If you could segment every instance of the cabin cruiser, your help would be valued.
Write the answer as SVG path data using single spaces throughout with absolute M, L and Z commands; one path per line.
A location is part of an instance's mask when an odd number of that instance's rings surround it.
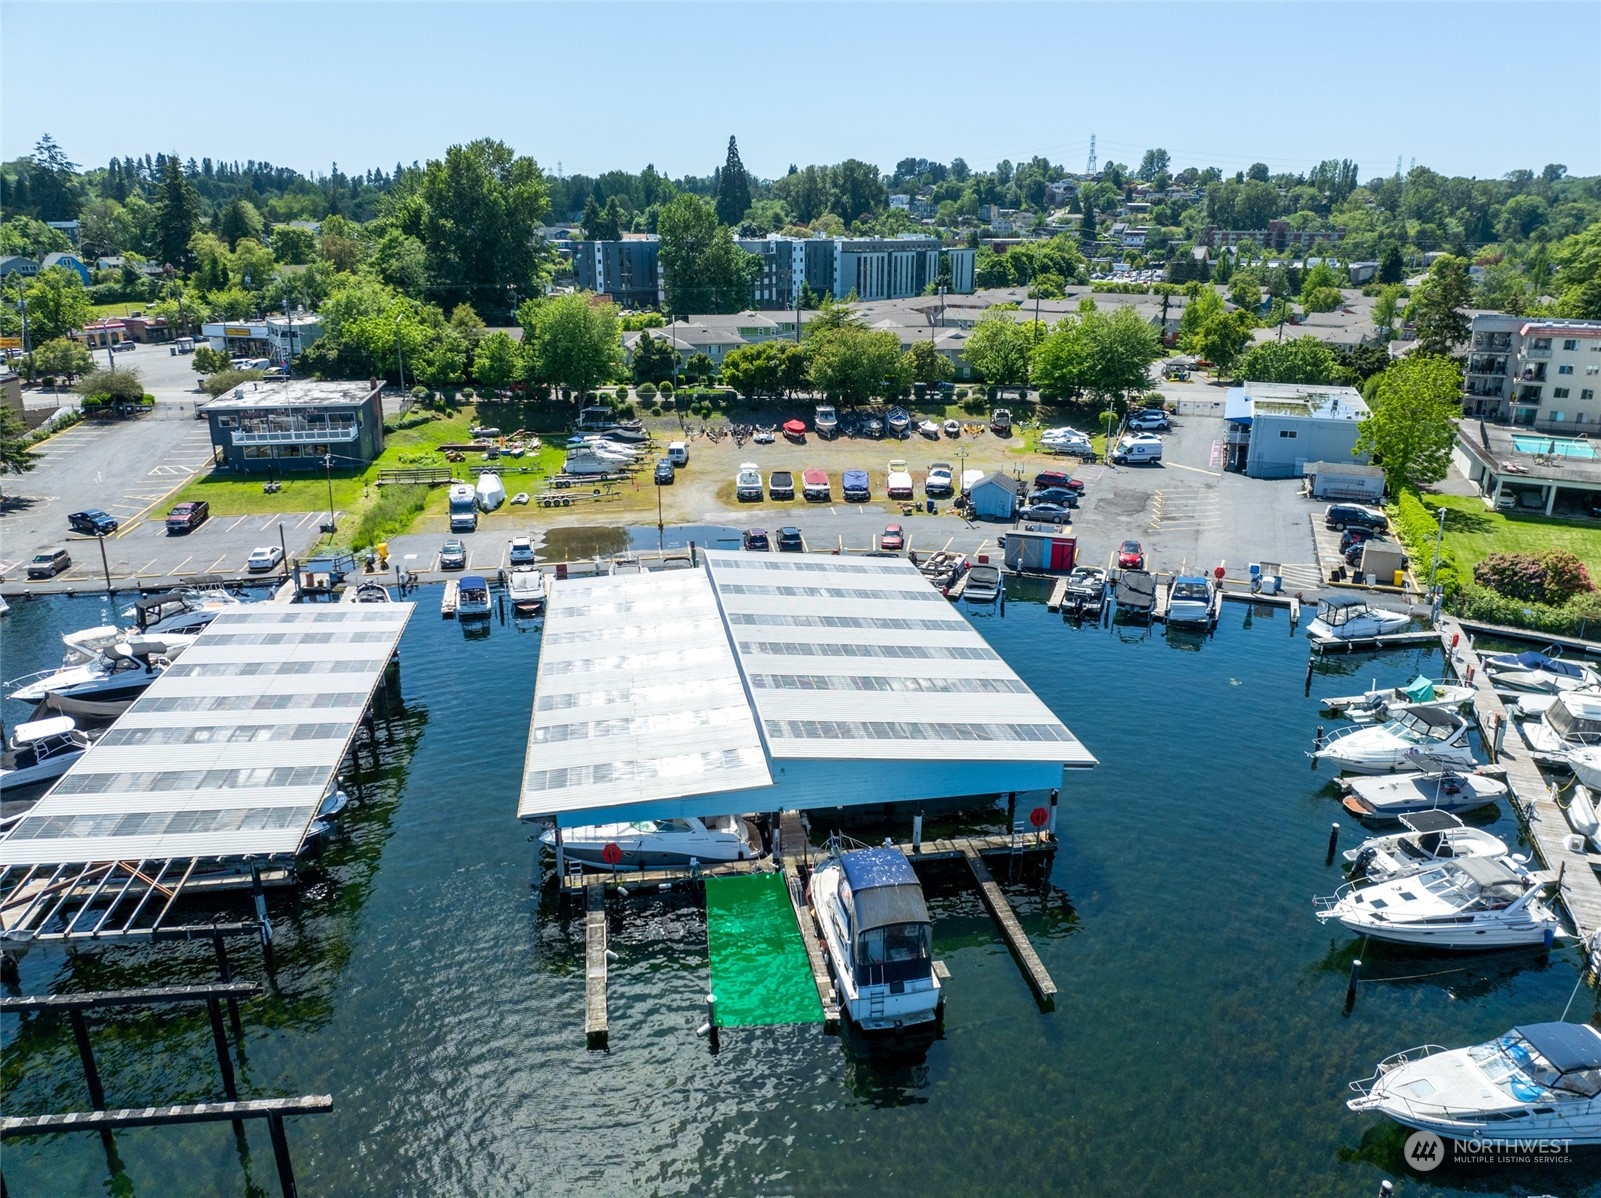
M 1569 750 L 1566 755 L 1567 762 L 1581 784 L 1595 792 L 1601 792 L 1601 746 L 1588 746 Z
M 507 493 L 498 473 L 486 470 L 478 476 L 475 492 L 478 504 L 483 511 L 488 512 L 496 510 L 506 502 Z
M 1076 567 L 1068 574 L 1063 606 L 1078 611 L 1099 611 L 1104 604 L 1106 589 L 1106 570 L 1094 567 Z
M 1362 888 L 1348 882 L 1333 896 L 1315 900 L 1318 919 L 1337 922 L 1355 934 L 1411 946 L 1464 950 L 1491 949 L 1546 944 L 1565 935 L 1555 911 L 1540 897 L 1555 875 L 1533 875 L 1505 858 L 1465 857 L 1441 861 L 1417 871 Z
M 120 639 L 102 649 L 94 660 L 31 676 L 9 694 L 9 698 L 25 702 L 40 702 L 53 695 L 100 701 L 117 701 L 137 697 L 170 663 L 170 657 L 192 642 L 193 636 L 168 639 Z
M 1460 708 L 1474 698 L 1474 687 L 1431 680 L 1421 675 L 1404 686 L 1371 689 L 1358 695 L 1325 698 L 1321 700 L 1323 708 L 1359 723 L 1371 723 L 1389 718 L 1392 708 L 1404 706 L 1428 706 L 1450 709 Z
M 1333 640 L 1362 640 L 1403 631 L 1411 624 L 1411 618 L 1408 614 L 1373 608 L 1363 599 L 1356 596 L 1319 599 L 1316 616 L 1308 626 L 1308 635 L 1314 639 Z
M 15 799 L 25 791 L 55 782 L 90 746 L 91 742 L 70 716 L 57 716 L 18 724 L 10 739 L 9 746 L 0 758 L 0 798 Z
M 1460 813 L 1479 809 L 1506 796 L 1509 789 L 1504 782 L 1477 772 L 1442 767 L 1425 754 L 1413 754 L 1412 765 L 1421 771 L 1349 779 L 1345 784 L 1350 791 L 1343 800 L 1343 807 L 1358 818 L 1375 822 L 1395 819 L 1425 811 Z
M 205 589 L 164 592 L 141 597 L 122 614 L 135 620 L 134 626 L 127 630 L 129 634 L 148 637 L 193 636 L 206 628 L 219 612 L 235 609 L 245 601 L 221 589 Z
M 1566 754 L 1578 749 L 1601 746 L 1601 691 L 1581 691 L 1569 690 L 1558 694 L 1537 721 L 1527 721 L 1519 725 L 1522 735 L 1533 751 L 1550 754 Z
M 683 867 L 696 863 L 703 866 L 757 858 L 761 851 L 751 843 L 748 824 L 738 815 L 651 820 L 561 829 L 561 849 L 565 858 L 599 870 L 624 870 Z M 554 852 L 556 847 L 556 829 L 548 828 L 540 837 L 540 844 Z
M 985 564 L 977 564 L 968 569 L 966 585 L 961 596 L 971 602 L 984 603 L 996 601 L 1002 593 L 1003 587 L 1001 572 L 996 566 Z
M 457 593 L 457 616 L 462 619 L 487 619 L 491 613 L 491 604 L 489 587 L 484 575 L 462 575 L 459 581 Z
M 836 410 L 832 405 L 823 404 L 816 407 L 814 415 L 814 429 L 821 436 L 831 438 L 836 434 L 839 428 L 839 422 Z
M 514 613 L 520 615 L 538 615 L 544 611 L 546 598 L 542 571 L 532 566 L 521 566 L 513 569 L 508 577 L 508 590 L 512 600 Z
M 835 852 L 815 868 L 806 891 L 820 927 L 844 1012 L 863 1031 L 889 1031 L 929 1022 L 938 1018 L 943 994 L 933 966 L 931 921 L 920 884 L 905 855 L 893 846 Z
M 1346 772 L 1373 774 L 1420 768 L 1413 752 L 1420 751 L 1441 764 L 1471 769 L 1476 763 L 1469 735 L 1471 723 L 1459 713 L 1432 707 L 1406 707 L 1397 709 L 1385 723 L 1374 725 L 1356 725 L 1333 733 L 1313 755 L 1316 760 L 1327 760 Z
M 1564 691 L 1601 686 L 1601 672 L 1583 663 L 1565 660 L 1555 655 L 1534 651 L 1515 654 L 1483 654 L 1480 658 L 1483 668 L 1491 674 L 1494 685 L 1498 688 L 1552 694 Z
M 1179 576 L 1174 579 L 1170 590 L 1167 618 L 1169 626 L 1204 627 L 1210 622 L 1212 613 L 1213 590 L 1211 582 L 1203 576 Z
M 1483 830 L 1466 826 L 1457 816 L 1437 809 L 1400 816 L 1400 821 L 1407 831 L 1369 839 L 1343 854 L 1353 876 L 1376 882 L 1419 871 L 1442 860 L 1469 857 L 1501 858 L 1508 855 L 1508 848 L 1503 840 Z M 1526 855 L 1512 859 L 1520 866 L 1527 862 Z
M 650 438 L 650 433 L 644 429 L 642 421 L 637 420 L 621 421 L 614 427 L 604 431 L 601 435 L 603 439 L 625 445 L 646 443 Z
M 1381 1060 L 1372 1076 L 1349 1084 L 1357 1096 L 1346 1102 L 1350 1111 L 1379 1113 L 1407 1126 L 1462 1141 L 1480 1140 L 1490 1143 L 1589 1145 L 1601 1143 L 1601 1032 L 1587 1024 L 1552 1022 L 1517 1026 L 1498 1038 L 1470 1047 L 1451 1050 L 1430 1043 Z
M 620 472 L 633 463 L 635 459 L 630 455 L 612 454 L 589 445 L 571 448 L 566 455 L 563 465 L 563 473 L 574 475 L 596 475 Z

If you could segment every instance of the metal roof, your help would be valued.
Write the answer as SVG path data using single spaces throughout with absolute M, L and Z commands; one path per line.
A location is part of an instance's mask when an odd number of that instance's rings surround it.
M 703 570 L 685 570 L 560 580 L 550 583 L 518 817 L 536 818 L 702 794 L 772 786 L 772 780 L 712 591 Z
M 1071 767 L 1093 766 L 1096 760 L 963 616 L 908 561 L 898 558 L 849 559 L 831 555 L 769 555 L 709 550 L 703 553 L 772 759 L 916 759 L 920 761 L 1052 762 Z
M 409 602 L 376 605 L 302 605 L 254 603 L 223 611 L 0 843 L 0 866 L 173 858 L 289 854 L 296 853 L 414 608 Z

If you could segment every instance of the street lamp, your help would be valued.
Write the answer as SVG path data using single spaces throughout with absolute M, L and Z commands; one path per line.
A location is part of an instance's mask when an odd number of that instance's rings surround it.
M 399 386 L 401 390 L 405 391 L 404 378 L 404 370 L 401 337 L 401 326 L 403 317 L 397 314 L 396 323 L 396 340 L 397 362 L 399 377 Z
M 337 531 L 335 519 L 333 494 L 331 476 L 331 469 L 333 454 L 324 454 L 325 460 L 325 468 L 328 488 L 329 510 L 329 519 L 323 527 L 324 532 L 331 534 Z
M 1447 509 L 1443 504 L 1439 510 L 1439 515 L 1436 543 L 1429 578 L 1429 585 L 1432 593 L 1434 589 L 1436 573 L 1441 559 L 1441 552 Z

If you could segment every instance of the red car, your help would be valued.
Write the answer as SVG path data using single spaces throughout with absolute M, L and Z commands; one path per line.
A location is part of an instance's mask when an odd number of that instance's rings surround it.
M 880 548 L 884 550 L 900 550 L 904 548 L 904 531 L 901 525 L 894 523 L 887 525 L 880 539 Z
M 1034 489 L 1062 488 L 1081 493 L 1086 487 L 1083 481 L 1072 477 L 1065 472 L 1054 470 L 1047 470 L 1039 473 L 1034 480 Z
M 1121 545 L 1118 552 L 1117 562 L 1120 568 L 1135 570 L 1142 570 L 1145 565 L 1145 556 L 1140 542 L 1133 540 L 1126 540 Z

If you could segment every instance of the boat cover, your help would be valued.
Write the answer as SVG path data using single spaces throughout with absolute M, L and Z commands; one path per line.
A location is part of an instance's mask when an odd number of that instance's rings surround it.
M 1436 833 L 1463 827 L 1463 822 L 1454 814 L 1437 810 L 1427 810 L 1399 816 L 1400 822 L 1415 833 L 1422 834 Z
M 853 891 L 859 892 L 879 887 L 906 885 L 918 885 L 918 880 L 904 854 L 899 849 L 883 847 L 849 851 L 839 855 L 845 877 Z
M 797 419 L 792 419 L 783 424 L 783 430 L 786 434 L 795 435 L 805 434 L 806 428 L 805 423 Z
M 1414 703 L 1425 703 L 1435 699 L 1435 691 L 1432 681 L 1421 675 L 1405 687 L 1404 691 L 1410 701 Z
M 1565 1022 L 1549 1022 L 1515 1027 L 1514 1032 L 1526 1040 L 1560 1072 L 1565 1073 L 1576 1070 L 1601 1068 L 1601 1034 L 1590 1026 Z
M 930 919 L 919 882 L 903 854 L 894 847 L 853 851 L 841 855 L 841 866 L 851 890 L 851 903 L 854 909 L 854 925 L 858 934 L 872 929 L 907 924 L 930 924 Z
M 1468 876 L 1482 888 L 1486 889 L 1507 886 L 1516 886 L 1521 888 L 1523 880 L 1521 876 L 1499 860 L 1487 857 L 1465 857 L 1455 860 L 1455 866 Z

